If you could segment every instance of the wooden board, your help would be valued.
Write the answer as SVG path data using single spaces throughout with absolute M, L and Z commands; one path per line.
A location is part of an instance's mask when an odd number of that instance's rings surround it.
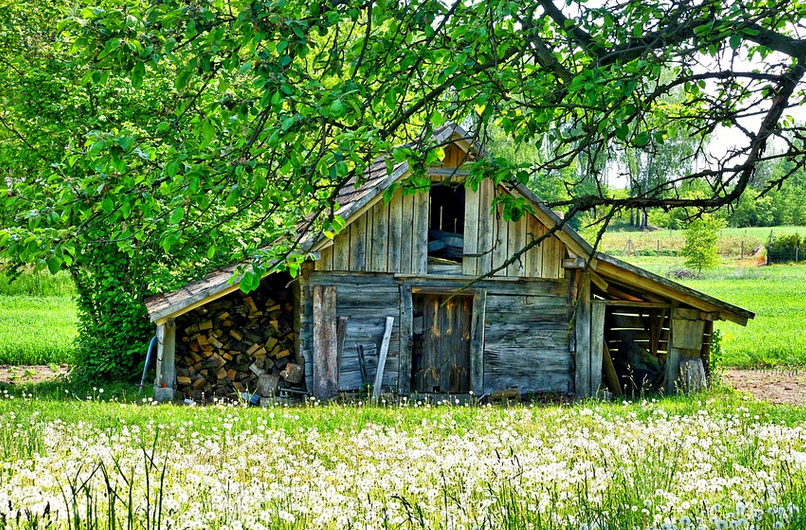
M 400 286 L 400 306 L 399 323 L 400 345 L 400 354 L 398 382 L 398 392 L 403 395 L 409 394 L 411 390 L 411 383 L 412 371 L 411 367 L 413 340 L 413 301 L 412 297 L 411 286 L 405 284 Z
M 389 222 L 389 206 L 385 201 L 381 200 L 375 206 L 372 211 L 372 218 L 373 226 L 371 260 L 369 270 L 377 272 L 388 272 Z
M 486 303 L 487 295 L 485 289 L 479 289 L 473 297 L 470 343 L 470 385 L 471 389 L 476 396 L 481 396 L 484 391 L 484 359 Z
M 337 358 L 336 299 L 336 288 L 332 286 L 316 286 L 313 291 L 313 394 L 317 399 L 326 400 L 335 397 L 338 391 L 338 367 Z
M 602 301 L 593 301 L 591 305 L 591 318 L 590 331 L 591 335 L 590 354 L 590 395 L 595 396 L 598 394 L 602 383 L 603 365 L 603 357 L 605 345 L 604 338 L 604 331 L 606 304 Z
M 479 210 L 480 192 L 469 187 L 465 187 L 465 217 L 464 252 L 465 256 L 462 262 L 462 270 L 464 275 L 470 276 L 474 276 L 478 274 L 478 259 L 475 255 L 478 251 L 479 221 Z
M 414 220 L 413 213 L 415 204 L 413 195 L 408 195 L 401 198 L 403 213 L 402 211 L 400 234 L 401 239 L 400 256 L 400 273 L 414 273 L 413 262 L 413 240 L 414 226 L 413 222 Z
M 418 192 L 414 197 L 414 203 L 412 212 L 413 218 L 412 247 L 412 273 L 419 274 L 425 274 L 427 271 L 427 252 L 428 230 L 428 216 L 429 194 L 426 192 Z
M 576 348 L 575 365 L 575 394 L 581 397 L 590 397 L 591 381 L 591 342 L 590 317 L 591 311 L 590 288 L 590 280 L 588 275 L 583 272 L 579 287 L 576 310 L 575 335 Z
M 386 368 L 391 336 L 394 325 L 394 317 L 386 317 L 385 322 L 384 333 L 381 344 L 378 363 L 372 391 L 372 396 L 373 402 L 377 402 L 380 396 L 384 380 L 383 376 Z
M 397 190 L 394 194 L 389 204 L 388 255 L 387 271 L 395 273 L 401 272 L 402 232 L 402 227 L 404 222 L 403 199 L 401 191 Z
M 489 272 L 492 264 L 492 251 L 494 239 L 494 230 L 493 217 L 491 208 L 493 196 L 493 187 L 492 182 L 488 179 L 484 179 L 479 185 L 478 193 L 479 197 L 478 215 L 477 260 L 476 274 L 481 275 Z
M 361 216 L 350 225 L 350 239 L 349 262 L 349 269 L 352 271 L 363 271 L 367 270 L 367 265 L 366 260 L 367 256 L 366 237 L 367 220 L 366 216 Z
M 509 229 L 509 223 L 504 220 L 502 206 L 496 206 L 492 224 L 495 231 L 492 261 L 492 266 L 496 268 L 502 265 L 509 257 L 508 251 Z M 495 276 L 507 276 L 507 268 L 495 273 Z
M 517 252 L 524 248 L 526 241 L 526 237 L 527 215 L 523 215 L 517 222 L 510 223 L 509 227 L 508 248 L 508 256 L 512 256 Z M 525 276 L 525 260 L 523 255 L 521 259 L 509 265 L 507 271 L 507 275 L 520 277 Z

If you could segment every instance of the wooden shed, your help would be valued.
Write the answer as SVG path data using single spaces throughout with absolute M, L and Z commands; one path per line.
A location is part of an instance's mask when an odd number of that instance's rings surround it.
M 388 202 L 382 196 L 392 183 L 409 175 L 408 164 L 398 163 L 390 174 L 383 159 L 369 168 L 360 187 L 348 182 L 338 197 L 339 213 L 347 225 L 334 239 L 310 236 L 302 245 L 313 256 L 295 280 L 280 272 L 264 277 L 259 289 L 247 297 L 230 281 L 235 267 L 224 268 L 175 292 L 154 297 L 146 303 L 159 339 L 156 387 L 161 398 L 171 398 L 175 390 L 187 399 L 201 400 L 256 391 L 261 394 L 302 393 L 329 399 L 341 391 L 369 390 L 403 394 L 483 394 L 516 387 L 521 394 L 554 392 L 590 396 L 605 388 L 616 393 L 638 388 L 676 390 L 683 359 L 701 359 L 707 371 L 713 321 L 728 320 L 744 325 L 754 314 L 594 250 L 567 225 L 493 276 L 472 283 L 560 221 L 529 189 L 515 182 L 496 185 L 485 179 L 476 190 L 465 186 L 463 164 L 484 152 L 459 126 L 451 125 L 437 131 L 435 140 L 445 145 L 443 164 L 430 168 L 431 189 L 407 196 L 397 190 Z M 492 200 L 498 194 L 509 194 L 526 200 L 532 211 L 515 222 L 506 222 Z

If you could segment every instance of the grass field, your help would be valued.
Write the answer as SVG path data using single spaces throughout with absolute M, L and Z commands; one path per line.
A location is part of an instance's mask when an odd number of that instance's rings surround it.
M 0 364 L 24 365 L 60 363 L 68 363 L 72 362 L 73 342 L 77 334 L 76 325 L 75 287 L 69 276 L 64 273 L 52 275 L 46 272 L 36 273 L 25 273 L 12 282 L 6 275 L 0 275 Z
M 68 363 L 72 361 L 73 342 L 76 336 L 76 311 L 74 299 L 70 296 L 46 296 L 2 295 L 0 299 L 0 364 L 25 365 L 60 363 Z
M 621 253 L 625 248 L 629 239 L 632 243 L 634 248 L 639 254 L 655 254 L 659 247 L 661 252 L 677 252 L 685 246 L 684 230 L 663 230 L 641 231 L 617 229 L 606 232 L 600 243 L 598 250 L 608 253 Z M 720 238 L 718 242 L 718 251 L 721 256 L 739 257 L 743 241 L 747 257 L 756 249 L 767 244 L 771 233 L 775 236 L 797 233 L 801 235 L 806 235 L 806 227 L 798 226 L 782 226 L 776 227 L 725 228 L 720 231 Z
M 804 409 L 767 406 L 726 392 L 652 402 L 610 404 L 591 402 L 573 406 L 486 408 L 413 404 L 383 407 L 325 405 L 296 408 L 184 407 L 106 402 L 99 388 L 90 396 L 58 398 L 0 394 L 0 529 L 77 528 L 339 529 L 356 528 L 399 529 L 645 529 L 802 528 L 806 521 L 806 434 L 801 425 L 806 416 Z

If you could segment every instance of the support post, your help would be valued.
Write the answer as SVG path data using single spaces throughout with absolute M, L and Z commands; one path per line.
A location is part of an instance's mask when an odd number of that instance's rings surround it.
M 408 395 L 411 391 L 412 368 L 411 368 L 413 344 L 413 301 L 411 287 L 409 284 L 400 284 L 400 293 L 399 328 L 400 351 L 398 381 L 398 394 L 403 395 Z
M 155 383 L 155 400 L 161 402 L 173 400 L 176 381 L 175 348 L 176 327 L 174 319 L 169 319 L 163 323 L 158 324 L 157 329 L 157 363 Z
M 486 289 L 478 289 L 475 294 L 473 300 L 471 323 L 470 360 L 470 386 L 475 396 L 479 397 L 483 395 L 484 391 L 483 357 L 484 347 L 484 331 L 486 316 L 486 299 L 487 293 Z
M 591 305 L 591 318 L 590 331 L 591 335 L 590 352 L 591 363 L 590 364 L 590 395 L 595 396 L 598 392 L 602 382 L 603 359 L 604 347 L 604 330 L 606 303 L 603 301 L 593 301 Z
M 584 271 L 579 283 L 576 305 L 575 334 L 576 349 L 575 366 L 575 394 L 580 397 L 590 397 L 591 379 L 591 339 L 590 326 L 591 308 L 590 279 L 588 272 Z
M 338 392 L 337 340 L 336 317 L 336 286 L 315 286 L 313 292 L 313 394 L 317 399 L 326 400 L 334 398 Z

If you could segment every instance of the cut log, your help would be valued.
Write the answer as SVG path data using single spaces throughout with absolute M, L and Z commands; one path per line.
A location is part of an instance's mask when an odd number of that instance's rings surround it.
M 302 382 L 304 375 L 304 366 L 294 363 L 287 363 L 284 369 L 280 372 L 280 376 L 287 382 L 297 384 Z
M 256 393 L 262 397 L 274 397 L 277 393 L 279 382 L 279 376 L 267 374 L 263 374 L 259 376 L 257 383 Z

